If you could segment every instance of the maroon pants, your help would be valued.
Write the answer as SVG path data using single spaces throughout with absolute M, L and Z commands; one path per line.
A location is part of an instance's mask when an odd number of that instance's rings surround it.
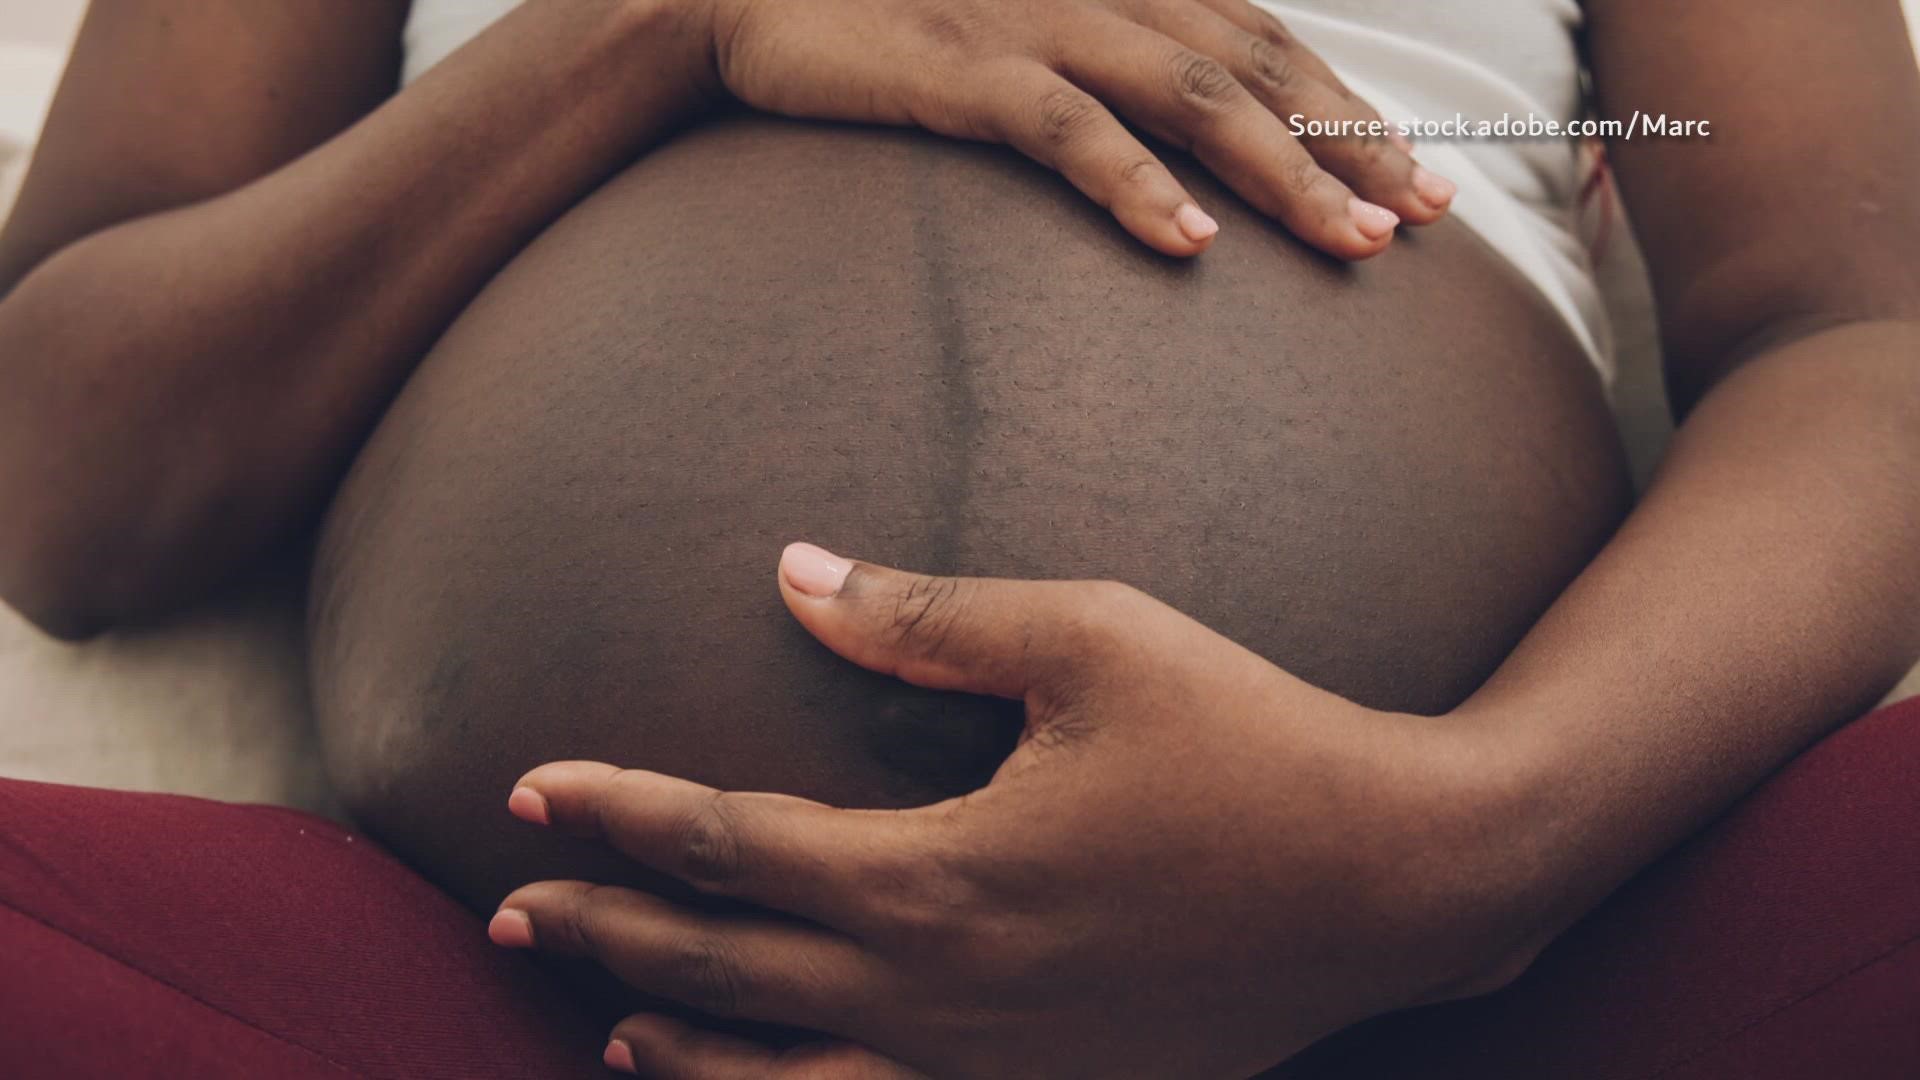
M 605 1030 L 528 959 L 488 945 L 481 922 L 362 838 L 322 820 L 282 809 L 0 780 L 0 1077 L 524 1077 L 597 1075 Z M 1920 1078 L 1920 698 L 1858 720 L 1813 748 L 1702 834 L 1636 879 L 1550 949 L 1524 978 L 1500 995 L 1378 1019 L 1327 1041 L 1291 1064 L 1287 1077 L 1549 1078 Z

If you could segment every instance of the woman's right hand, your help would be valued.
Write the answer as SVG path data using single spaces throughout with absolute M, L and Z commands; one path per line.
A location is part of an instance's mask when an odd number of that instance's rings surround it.
M 1454 185 L 1417 165 L 1398 132 L 1368 137 L 1293 137 L 1286 119 L 1377 121 L 1381 118 L 1274 17 L 1244 0 L 708 0 L 716 74 L 732 94 L 754 108 L 790 116 L 917 126 L 959 138 L 1005 143 L 1059 172 L 1140 239 L 1166 255 L 1194 255 L 1206 248 L 1217 228 L 1162 162 L 1120 123 L 1119 116 L 1195 157 L 1243 198 L 1312 246 L 1342 259 L 1368 258 L 1388 246 L 1397 223 L 1428 224 L 1445 214 Z

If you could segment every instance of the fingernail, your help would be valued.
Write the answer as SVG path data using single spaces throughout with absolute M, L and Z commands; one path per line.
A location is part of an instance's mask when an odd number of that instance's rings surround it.
M 1386 208 L 1352 197 L 1349 206 L 1351 217 L 1361 234 L 1369 240 L 1379 240 L 1391 235 L 1401 220 L 1398 216 Z
M 531 948 L 534 944 L 533 930 L 529 916 L 525 912 L 514 909 L 503 908 L 496 912 L 488 924 L 488 936 L 495 944 L 509 948 Z
M 1411 154 L 1414 149 L 1413 143 L 1400 129 L 1398 125 L 1389 123 L 1386 137 L 1390 143 L 1405 153 Z
M 516 787 L 511 793 L 507 804 L 510 812 L 519 819 L 539 825 L 550 825 L 550 812 L 549 805 L 545 797 L 535 790 L 527 787 Z
M 1215 235 L 1219 228 L 1217 222 L 1193 203 L 1184 203 L 1175 212 L 1175 221 L 1181 232 L 1191 241 L 1196 243 L 1204 241 Z
M 603 1053 L 603 1063 L 608 1067 L 617 1071 L 637 1075 L 637 1069 L 631 1047 L 622 1040 L 614 1039 L 609 1042 Z
M 852 563 L 814 545 L 806 543 L 792 543 L 784 550 L 780 564 L 782 574 L 793 587 L 804 594 L 817 597 L 831 597 L 838 593 L 852 568 Z
M 1416 164 L 1410 175 L 1412 186 L 1423 202 L 1436 209 L 1448 205 L 1457 192 L 1457 187 L 1453 182 Z

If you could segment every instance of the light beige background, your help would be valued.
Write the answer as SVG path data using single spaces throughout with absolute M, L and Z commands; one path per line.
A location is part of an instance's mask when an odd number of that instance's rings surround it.
M 299 657 L 298 582 L 267 581 L 251 584 L 157 630 L 112 635 L 80 648 L 48 642 L 0 605 L 0 776 L 188 793 L 330 810 L 305 709 Z M 0 0 L 0 214 L 4 211 L 82 12 L 85 0 Z M 1630 258 L 1603 267 L 1624 345 L 1618 411 L 1642 476 L 1664 441 L 1666 426 L 1658 389 L 1657 362 L 1645 316 L 1645 289 Z M 1920 693 L 1920 668 L 1894 696 Z M 1920 0 L 1905 0 L 1910 17 L 1920 13 Z

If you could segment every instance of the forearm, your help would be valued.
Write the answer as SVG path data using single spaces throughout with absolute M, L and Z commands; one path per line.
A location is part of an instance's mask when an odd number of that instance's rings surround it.
M 1548 937 L 1812 742 L 1877 700 L 1920 655 L 1920 342 L 1920 324 L 1885 322 L 1844 325 L 1771 349 L 1719 383 L 1684 424 L 1645 499 L 1604 551 L 1554 605 L 1485 687 L 1459 710 L 1470 729 L 1489 738 L 1508 788 L 1493 802 L 1510 819 L 1496 831 Z
M 99 616 L 120 615 L 172 598 L 144 595 L 159 581 L 184 592 L 311 517 L 374 420 L 426 348 L 488 278 L 547 222 L 691 112 L 706 95 L 704 47 L 681 0 L 533 3 L 518 9 L 356 125 L 283 168 L 219 198 L 102 230 L 47 259 L 0 302 L 0 360 L 10 392 L 0 399 L 0 499 L 9 509 L 0 530 L 0 593 L 31 609 L 39 591 L 68 591 L 75 576 L 88 577 Z

